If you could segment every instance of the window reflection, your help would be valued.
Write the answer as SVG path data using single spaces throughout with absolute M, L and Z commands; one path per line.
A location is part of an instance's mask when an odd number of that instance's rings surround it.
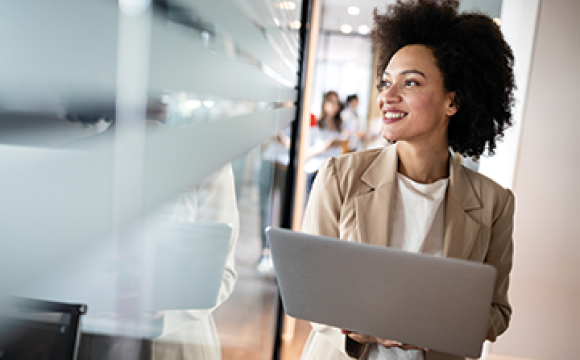
M 23 296 L 66 302 L 75 300 L 88 305 L 88 313 L 83 315 L 80 359 L 215 359 L 220 357 L 265 358 L 273 352 L 277 290 L 271 273 L 255 268 L 265 247 L 261 234 L 264 224 L 277 224 L 281 204 L 286 148 L 275 149 L 275 138 L 268 139 L 294 117 L 293 107 L 298 53 L 297 31 L 273 25 L 272 13 L 289 25 L 300 12 L 300 3 L 291 15 L 261 1 L 233 1 L 231 13 L 215 12 L 215 3 L 203 1 L 175 2 L 154 0 L 150 9 L 138 14 L 147 20 L 131 28 L 127 43 L 139 38 L 141 56 L 120 45 L 119 12 L 117 2 L 78 2 L 70 0 L 24 1 L 7 6 L 0 14 L 3 50 L 0 143 L 18 145 L 18 149 L 0 147 L 0 166 L 4 175 L 0 210 L 6 222 L 0 229 L 0 238 L 7 239 L 0 248 L 2 273 L 15 273 L 0 283 L 1 290 Z M 118 81 L 137 68 L 142 70 L 136 81 Z M 224 64 L 231 65 L 231 76 L 204 76 L 226 71 Z M 253 327 L 246 338 L 240 337 L 242 327 Z M 129 96 L 118 101 L 119 89 Z

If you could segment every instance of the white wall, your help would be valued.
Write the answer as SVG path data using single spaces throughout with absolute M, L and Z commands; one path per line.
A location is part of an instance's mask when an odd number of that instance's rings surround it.
M 502 24 L 501 29 L 506 39 L 512 48 L 515 58 L 515 76 L 517 88 L 515 93 L 516 101 L 513 111 L 514 126 L 508 129 L 503 140 L 497 144 L 496 155 L 492 157 L 481 157 L 479 171 L 493 179 L 505 187 L 512 188 L 522 124 L 524 120 L 524 107 L 525 106 L 532 60 L 532 53 L 535 43 L 535 37 L 539 5 L 540 0 L 504 0 L 501 13 Z
M 513 182 L 516 198 L 514 267 L 510 292 L 514 313 L 510 329 L 492 346 L 490 359 L 578 359 L 580 355 L 580 228 L 580 192 L 577 187 L 580 176 L 580 81 L 580 0 L 543 0 L 540 4 L 530 71 L 528 92 L 524 102 L 519 146 Z

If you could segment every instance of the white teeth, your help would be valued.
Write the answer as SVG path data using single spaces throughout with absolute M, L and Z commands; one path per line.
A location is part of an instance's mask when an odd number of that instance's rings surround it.
M 390 119 L 401 118 L 405 116 L 407 114 L 400 112 L 386 112 L 385 115 L 386 118 Z

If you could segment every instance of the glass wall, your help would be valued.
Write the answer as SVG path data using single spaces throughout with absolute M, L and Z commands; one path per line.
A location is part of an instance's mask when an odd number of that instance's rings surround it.
M 289 125 L 296 118 L 301 2 L 275 2 L 263 0 L 41 0 L 24 0 L 5 4 L 0 15 L 0 170 L 2 178 L 0 212 L 0 294 L 0 351 L 26 358 L 40 358 L 63 343 L 57 335 L 68 331 L 70 314 L 56 315 L 54 304 L 85 304 L 88 310 L 82 317 L 78 359 L 271 359 L 276 328 L 277 290 L 261 229 L 268 225 L 279 225 L 288 155 Z M 23 299 L 42 300 L 30 308 Z

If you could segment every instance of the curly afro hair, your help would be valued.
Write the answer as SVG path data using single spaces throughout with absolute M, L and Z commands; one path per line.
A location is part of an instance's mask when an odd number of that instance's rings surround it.
M 431 49 L 443 76 L 445 89 L 456 93 L 456 102 L 459 108 L 458 112 L 451 117 L 448 129 L 448 141 L 451 148 L 464 156 L 478 158 L 487 150 L 490 155 L 494 154 L 497 141 L 503 137 L 504 130 L 513 124 L 511 110 L 514 103 L 514 94 L 515 84 L 513 71 L 514 57 L 511 49 L 504 39 L 498 25 L 488 16 L 478 13 L 458 13 L 459 2 L 455 0 L 398 0 L 395 4 L 387 6 L 386 13 L 380 14 L 374 9 L 374 23 L 371 36 L 378 52 L 377 75 L 381 78 L 392 56 L 400 49 L 408 45 L 421 44 Z

